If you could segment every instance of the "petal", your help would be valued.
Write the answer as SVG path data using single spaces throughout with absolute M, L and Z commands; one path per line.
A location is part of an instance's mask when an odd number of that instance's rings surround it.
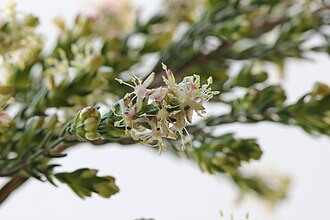
M 143 98 L 142 97 L 138 97 L 136 104 L 136 112 L 140 112 L 141 108 L 142 110 L 143 104 Z
M 171 70 L 167 69 L 167 67 L 163 62 L 162 64 L 162 68 L 165 70 L 169 85 L 171 86 L 175 85 L 175 79 L 174 75 Z
M 194 110 L 192 108 L 188 108 L 190 109 L 186 110 L 186 118 L 189 123 L 192 123 L 192 119 Z
M 142 85 L 145 89 L 146 88 L 151 85 L 151 83 L 154 81 L 155 75 L 154 71 L 153 73 L 151 73 L 143 83 Z

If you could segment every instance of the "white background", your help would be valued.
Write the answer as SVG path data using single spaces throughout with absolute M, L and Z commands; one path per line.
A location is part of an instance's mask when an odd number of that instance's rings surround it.
M 111 199 L 103 199 L 96 196 L 83 200 L 74 195 L 68 187 L 61 185 L 57 188 L 47 184 L 32 180 L 21 189 L 0 208 L 0 220 L 16 220 L 27 219 L 42 220 L 74 219 L 85 220 L 93 219 L 104 220 L 129 220 L 143 217 L 161 220 L 220 220 L 219 211 L 223 210 L 226 215 L 225 219 L 230 219 L 230 213 L 234 214 L 236 220 L 243 220 L 246 212 L 250 212 L 250 220 L 276 219 L 281 220 L 326 220 L 330 219 L 330 177 L 328 169 L 330 165 L 330 148 L 329 139 L 325 137 L 315 138 L 308 136 L 301 129 L 266 123 L 254 125 L 242 125 L 238 124 L 223 126 L 221 133 L 235 131 L 239 137 L 257 137 L 264 151 L 262 160 L 253 164 L 253 168 L 269 172 L 276 170 L 292 176 L 292 186 L 289 192 L 289 198 L 272 210 L 263 203 L 253 199 L 247 199 L 240 203 L 236 204 L 237 189 L 226 179 L 202 174 L 196 166 L 187 161 L 174 159 L 165 153 L 161 157 L 142 146 L 134 147 L 121 147 L 114 144 L 103 147 L 94 147 L 87 145 L 83 145 L 77 149 L 71 151 L 68 157 L 61 160 L 63 164 L 63 170 L 69 171 L 83 167 L 89 167 L 99 169 L 102 174 L 113 175 L 116 179 L 121 191 Z M 312 55 L 314 62 L 298 61 L 290 61 L 286 68 L 286 79 L 282 84 L 288 92 L 289 100 L 293 101 L 312 88 L 315 81 L 322 81 L 330 85 L 329 70 L 330 66 L 329 57 L 320 55 Z M 41 30 L 49 40 L 54 40 L 56 30 L 52 24 L 51 19 L 57 15 L 61 15 L 70 20 L 78 11 L 90 6 L 87 1 L 71 0 L 17 0 L 19 10 L 29 11 L 41 17 Z M 149 13 L 158 7 L 159 1 L 135 0 L 134 2 Z M 5 5 L 6 0 L 0 0 L 0 8 Z

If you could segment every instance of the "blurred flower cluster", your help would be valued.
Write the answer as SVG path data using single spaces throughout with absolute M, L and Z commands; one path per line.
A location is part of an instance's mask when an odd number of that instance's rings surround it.
M 5 10 L 0 11 L 0 67 L 10 72 L 14 68 L 18 67 L 22 69 L 35 61 L 39 56 L 43 48 L 43 39 L 41 35 L 37 33 L 35 29 L 39 22 L 37 17 L 32 15 L 17 11 L 14 3 L 10 2 L 7 6 Z M 10 75 L 8 80 L 10 83 Z
M 83 12 L 76 16 L 74 25 L 71 29 L 61 17 L 56 18 L 54 21 L 57 26 L 60 30 L 61 34 L 60 39 L 63 43 L 69 40 L 75 39 L 86 36 L 91 35 L 97 35 L 98 37 L 111 38 L 121 37 L 130 31 L 134 24 L 135 20 L 134 12 L 134 8 L 130 1 L 125 0 L 119 1 L 109 0 L 111 1 L 104 1 L 95 5 L 93 2 L 93 6 L 88 12 Z
M 56 107 L 61 106 L 68 106 L 75 105 L 78 107 L 92 105 L 93 103 L 101 101 L 100 92 L 102 86 L 106 83 L 99 74 L 99 70 L 104 60 L 103 56 L 100 53 L 99 49 L 94 47 L 92 42 L 80 41 L 72 45 L 71 50 L 65 52 L 62 48 L 57 50 L 58 57 L 48 57 L 45 62 L 48 67 L 44 73 L 45 77 L 44 83 L 47 88 L 48 93 L 47 94 L 46 99 L 48 103 L 47 105 Z M 72 109 L 75 111 L 78 109 Z
M 106 1 L 96 6 L 89 16 L 92 20 L 93 24 L 92 29 L 93 27 L 93 32 L 98 33 L 105 37 L 111 37 L 120 36 L 125 33 L 129 32 L 133 26 L 135 21 L 134 20 L 133 6 L 131 2 L 127 0 L 118 1 L 110 0 L 111 1 Z

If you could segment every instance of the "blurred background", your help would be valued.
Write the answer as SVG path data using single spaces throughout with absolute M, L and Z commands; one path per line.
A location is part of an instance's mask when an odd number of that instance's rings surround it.
M 122 147 L 113 143 L 102 147 L 93 147 L 83 143 L 80 148 L 72 149 L 67 157 L 61 160 L 64 170 L 73 170 L 83 166 L 99 169 L 102 174 L 109 174 L 115 176 L 121 192 L 110 199 L 103 199 L 96 196 L 88 199 L 83 200 L 74 195 L 68 187 L 61 185 L 57 188 L 47 184 L 32 180 L 22 188 L 0 208 L 0 220 L 33 219 L 41 219 L 45 217 L 49 220 L 66 219 L 78 219 L 82 220 L 94 218 L 100 220 L 111 219 L 122 220 L 142 218 L 153 218 L 158 220 L 181 219 L 199 220 L 203 219 L 214 220 L 221 219 L 219 213 L 222 209 L 226 219 L 230 219 L 230 213 L 234 215 L 237 220 L 243 219 L 248 211 L 251 220 L 279 219 L 284 220 L 301 219 L 330 219 L 330 213 L 328 209 L 330 202 L 330 177 L 327 170 L 330 165 L 330 143 L 327 137 L 314 138 L 307 135 L 300 129 L 267 123 L 250 124 L 234 124 L 222 126 L 222 133 L 235 131 L 240 137 L 256 137 L 263 148 L 264 154 L 261 161 L 250 164 L 248 168 L 268 173 L 278 172 L 288 175 L 293 179 L 289 191 L 288 198 L 275 207 L 270 207 L 266 204 L 251 197 L 237 202 L 238 191 L 228 180 L 201 173 L 197 166 L 186 161 L 174 159 L 165 153 L 161 156 L 143 146 L 129 147 Z M 290 61 L 286 67 L 286 74 L 284 79 L 273 79 L 280 82 L 287 92 L 288 101 L 296 100 L 307 91 L 312 89 L 314 82 L 320 81 L 330 85 L 330 60 L 326 55 L 310 54 L 314 61 Z M 47 39 L 47 45 L 51 47 L 57 32 L 52 20 L 57 16 L 61 16 L 71 22 L 76 14 L 93 6 L 98 0 L 35 0 L 31 1 L 21 0 L 15 0 L 19 10 L 30 12 L 40 17 L 41 24 L 40 30 Z M 143 0 L 133 0 L 134 4 L 141 10 L 143 16 L 147 16 L 162 5 L 160 0 L 147 1 Z M 0 0 L 0 6 L 2 9 L 8 1 Z

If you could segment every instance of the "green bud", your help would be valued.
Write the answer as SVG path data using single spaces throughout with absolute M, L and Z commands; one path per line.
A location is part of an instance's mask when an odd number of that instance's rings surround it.
M 37 117 L 33 123 L 32 128 L 30 129 L 35 130 L 39 129 L 43 124 L 44 122 L 44 117 Z
M 96 130 L 99 124 L 98 118 L 94 117 L 91 117 L 87 118 L 84 122 L 84 127 L 85 131 L 92 131 Z
M 88 140 L 92 141 L 97 140 L 101 138 L 101 135 L 99 133 L 95 132 L 86 132 L 85 136 L 87 140 Z
M 88 67 L 87 71 L 92 73 L 96 71 L 102 64 L 104 60 L 104 59 L 101 55 L 97 55 L 96 54 L 92 55 L 89 59 Z
M 101 121 L 101 117 L 100 113 L 96 107 L 92 106 L 88 107 L 86 107 L 78 112 L 78 113 L 73 124 L 71 125 L 70 130 L 72 134 L 73 134 L 79 139 L 83 141 L 93 141 L 101 138 L 101 136 L 97 131 Z
M 86 108 L 82 109 L 79 113 L 79 119 L 82 121 L 86 120 L 87 118 L 90 114 L 89 108 Z
M 268 78 L 268 74 L 265 72 L 261 72 L 259 73 L 254 75 L 256 81 L 259 83 L 266 81 Z
M 51 116 L 46 119 L 46 122 L 44 126 L 47 130 L 51 130 L 55 128 L 57 121 L 58 123 L 58 118 L 57 114 L 55 114 Z
M 46 83 L 48 90 L 54 92 L 56 89 L 55 81 L 53 75 L 50 75 L 50 74 L 46 76 Z
M 1 111 L 1 108 L 0 111 L 0 148 L 2 144 L 5 143 L 9 142 L 12 138 L 16 131 L 16 126 L 13 120 L 5 111 Z M 1 156 L 1 151 L 0 154 Z
M 53 21 L 56 26 L 61 30 L 64 31 L 66 28 L 65 22 L 63 18 L 59 17 L 56 17 Z
M 33 27 L 37 26 L 39 23 L 39 19 L 36 17 L 30 14 L 31 15 L 27 15 L 24 20 L 24 23 L 26 26 Z
M 312 93 L 312 97 L 321 96 L 326 96 L 330 94 L 330 87 L 327 85 L 323 83 L 316 83 L 313 89 Z

